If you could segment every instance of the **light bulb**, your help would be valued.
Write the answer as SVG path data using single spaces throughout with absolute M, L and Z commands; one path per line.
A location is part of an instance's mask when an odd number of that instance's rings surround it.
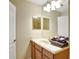
M 43 10 L 46 11 L 47 9 L 46 5 L 45 7 L 44 5 Z
M 33 16 L 33 18 L 37 18 L 39 16 Z
M 54 2 L 53 0 L 51 3 L 52 6 L 55 6 L 56 4 L 55 0 Z
M 51 6 L 48 2 L 47 7 L 48 10 L 49 8 L 50 10 Z
M 47 8 L 47 12 L 50 12 L 52 10 L 48 9 Z
M 45 11 L 50 12 L 51 5 L 48 3 L 47 6 L 47 10 Z
M 60 8 L 61 6 L 61 5 L 60 1 L 57 1 L 56 4 L 56 8 Z
M 50 12 L 50 8 L 47 8 L 45 5 L 43 8 L 44 11 L 49 12 Z
M 55 6 L 51 6 L 51 10 L 55 10 Z

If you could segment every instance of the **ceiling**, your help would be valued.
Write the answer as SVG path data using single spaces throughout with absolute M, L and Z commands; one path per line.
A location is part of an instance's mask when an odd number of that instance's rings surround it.
M 70 0 L 62 0 L 63 2 L 63 6 L 61 7 L 62 8 L 56 9 L 56 11 L 61 12 L 68 11 L 68 1 Z M 28 1 L 41 6 L 45 4 L 47 1 L 47 0 L 27 0 Z M 52 1 L 50 0 L 48 0 L 48 1 Z
M 62 12 L 68 12 L 68 7 L 69 3 L 68 5 L 69 1 L 70 0 L 63 0 L 63 6 L 62 7 L 57 9 L 57 11 Z

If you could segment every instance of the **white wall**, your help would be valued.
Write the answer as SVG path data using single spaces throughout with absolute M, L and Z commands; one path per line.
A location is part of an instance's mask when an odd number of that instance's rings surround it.
M 26 58 L 27 59 L 28 58 L 30 54 L 29 52 L 30 48 L 29 50 L 30 47 L 29 46 L 30 38 L 48 38 L 50 34 L 50 36 L 53 36 L 57 34 L 57 16 L 60 15 L 56 12 L 48 13 L 44 12 L 42 13 L 43 15 L 42 16 L 45 16 L 49 18 L 50 20 L 50 30 L 49 31 L 45 30 L 44 31 L 42 30 L 33 30 L 32 27 L 32 16 L 40 16 L 41 17 L 41 12 L 42 10 L 41 6 L 36 5 L 25 1 L 26 0 L 17 0 L 16 5 L 17 8 L 16 13 L 17 11 L 16 16 L 16 37 L 17 41 L 16 39 L 17 43 L 16 45 L 17 53 L 16 51 L 17 57 L 17 59 L 25 59 Z

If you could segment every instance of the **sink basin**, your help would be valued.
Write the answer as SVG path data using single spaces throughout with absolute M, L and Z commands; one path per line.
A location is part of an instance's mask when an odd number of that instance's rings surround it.
M 50 42 L 46 40 L 40 40 L 41 43 L 50 44 Z

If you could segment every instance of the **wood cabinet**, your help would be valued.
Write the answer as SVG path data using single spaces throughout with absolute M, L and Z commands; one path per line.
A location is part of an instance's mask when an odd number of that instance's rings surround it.
M 31 40 L 31 58 L 34 59 L 35 59 L 35 51 L 34 44 Z
M 31 58 L 34 59 L 69 59 L 69 49 L 65 49 L 62 51 L 55 54 L 52 53 L 40 46 L 32 41 L 31 42 Z
M 64 49 L 64 50 L 59 53 L 58 53 L 54 55 L 54 59 L 69 59 L 69 49 Z
M 41 47 L 35 43 L 31 41 L 31 58 L 34 59 L 42 59 L 42 47 Z
M 36 44 L 35 45 L 35 59 L 42 59 L 42 47 Z
M 49 57 L 44 54 L 43 55 L 43 59 L 49 59 Z
M 43 49 L 43 59 L 53 59 L 53 54 L 45 49 Z
M 35 56 L 36 54 L 35 59 L 42 59 L 42 54 L 39 50 L 35 49 Z

